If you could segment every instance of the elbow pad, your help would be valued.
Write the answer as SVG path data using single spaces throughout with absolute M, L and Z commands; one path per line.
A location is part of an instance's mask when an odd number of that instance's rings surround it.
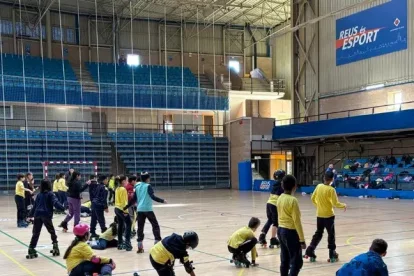
M 101 259 L 99 258 L 101 257 L 93 256 L 91 260 L 92 263 L 97 264 L 101 264 Z
M 192 264 L 194 262 L 190 261 L 188 261 L 184 263 L 184 267 L 186 271 L 186 272 L 190 274 L 195 269 Z

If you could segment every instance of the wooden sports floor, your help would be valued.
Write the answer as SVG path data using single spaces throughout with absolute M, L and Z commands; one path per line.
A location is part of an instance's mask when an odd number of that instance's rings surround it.
M 196 275 L 246 275 L 277 275 L 279 271 L 279 249 L 259 249 L 258 267 L 246 269 L 239 269 L 230 264 L 226 241 L 233 231 L 246 224 L 251 216 L 257 216 L 265 221 L 265 207 L 268 194 L 260 193 L 241 192 L 229 190 L 209 190 L 205 191 L 159 191 L 158 195 L 168 200 L 168 205 L 156 205 L 155 212 L 161 226 L 162 235 L 166 236 L 173 232 L 182 233 L 186 230 L 195 230 L 201 239 L 197 250 L 189 251 L 194 263 Z M 384 238 L 389 244 L 388 254 L 385 259 L 391 275 L 414 275 L 414 202 L 401 200 L 343 198 L 339 199 L 348 204 L 349 208 L 346 213 L 338 209 L 336 213 L 336 239 L 341 262 L 333 264 L 327 263 L 328 253 L 326 239 L 326 235 L 316 252 L 318 259 L 316 263 L 310 263 L 306 259 L 300 275 L 335 275 L 336 270 L 355 255 L 367 251 L 373 238 Z M 43 229 L 38 248 L 40 255 L 38 259 L 26 260 L 25 256 L 31 235 L 31 229 L 16 229 L 15 206 L 13 197 L 0 197 L 0 275 L 25 275 L 48 276 L 66 275 L 65 262 L 62 257 L 65 250 L 73 238 L 72 233 L 57 232 L 62 253 L 60 257 L 51 257 L 50 253 L 51 243 L 49 234 Z M 150 264 L 147 253 L 153 242 L 151 227 L 148 223 L 145 229 L 145 243 L 146 253 L 139 255 L 135 253 L 136 243 L 134 238 L 134 251 L 128 252 L 111 249 L 96 252 L 101 255 L 113 258 L 118 266 L 113 275 L 132 275 L 136 272 L 143 276 L 156 275 Z M 315 229 L 315 210 L 308 196 L 298 195 L 306 239 L 309 244 Z M 182 266 L 176 262 L 176 275 L 187 275 Z M 62 216 L 54 216 L 55 227 L 62 220 Z M 108 223 L 113 217 L 113 209 L 106 215 Z M 89 218 L 81 219 L 89 223 Z

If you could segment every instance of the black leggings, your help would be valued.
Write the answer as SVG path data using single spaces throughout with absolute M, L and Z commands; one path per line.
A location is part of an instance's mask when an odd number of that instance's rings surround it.
M 163 265 L 156 262 L 154 260 L 150 254 L 150 261 L 153 267 L 157 272 L 159 276 L 175 276 L 175 271 L 174 273 L 173 265 L 171 265 L 168 263 Z
M 324 231 L 326 228 L 328 235 L 328 249 L 333 250 L 337 249 L 336 248 L 335 237 L 335 216 L 328 218 L 323 218 L 317 217 L 317 229 L 312 239 L 310 246 L 313 250 L 315 250 L 322 239 Z
M 25 198 L 18 195 L 15 195 L 15 201 L 17 209 L 17 220 L 20 221 L 25 220 L 26 218 L 26 213 Z
M 262 233 L 267 234 L 271 226 L 279 227 L 278 226 L 278 219 L 277 208 L 275 205 L 268 203 L 267 204 L 267 209 L 266 207 L 267 215 L 267 221 L 262 230 Z
M 139 210 L 137 214 L 138 234 L 138 239 L 137 237 L 138 242 L 142 242 L 144 238 L 144 228 L 146 220 L 147 219 L 149 220 L 152 226 L 153 233 L 155 242 L 156 241 L 160 241 L 161 240 L 160 227 L 157 220 L 155 215 L 154 212 L 139 212 Z
M 53 224 L 52 219 L 48 217 L 43 216 L 41 217 L 36 217 L 34 220 L 33 224 L 32 237 L 30 243 L 30 248 L 36 248 L 38 242 L 42 227 L 44 225 L 51 236 L 51 239 L 53 243 L 57 243 L 57 237 Z
M 131 232 L 131 227 L 132 221 L 131 223 L 130 217 L 128 213 L 124 213 L 121 209 L 115 208 L 115 212 L 116 216 L 118 219 L 118 243 L 122 245 L 125 241 L 125 244 L 130 244 Z M 125 240 L 123 240 L 123 235 L 125 229 Z
M 256 238 L 252 238 L 252 239 L 247 240 L 243 243 L 237 248 L 235 248 L 228 246 L 228 248 L 229 252 L 235 255 L 243 254 L 247 254 L 249 252 L 256 246 L 257 242 L 258 242 Z

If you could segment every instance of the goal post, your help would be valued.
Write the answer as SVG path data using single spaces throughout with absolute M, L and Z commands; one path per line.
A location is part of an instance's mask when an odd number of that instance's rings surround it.
M 98 175 L 98 161 L 42 161 L 43 173 L 43 177 L 46 179 L 54 179 L 55 175 L 59 173 L 66 173 L 69 169 L 73 168 L 75 170 L 80 172 L 84 180 L 88 180 L 90 175 Z

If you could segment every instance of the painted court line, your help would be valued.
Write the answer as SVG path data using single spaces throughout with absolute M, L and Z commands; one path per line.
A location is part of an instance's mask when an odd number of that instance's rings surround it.
M 66 270 L 66 266 L 50 257 L 46 255 L 41 252 L 36 252 L 40 255 L 44 257 L 50 261 L 56 264 L 62 268 Z M 23 242 L 16 238 L 1 230 L 0 229 L 0 233 L 9 238 L 28 248 L 29 246 L 27 245 Z
M 31 272 L 31 271 L 16 260 L 12 257 L 9 255 L 4 251 L 0 249 L 0 253 L 10 260 L 12 262 L 18 266 L 21 270 L 25 271 L 28 275 L 32 276 L 36 276 L 35 274 Z

